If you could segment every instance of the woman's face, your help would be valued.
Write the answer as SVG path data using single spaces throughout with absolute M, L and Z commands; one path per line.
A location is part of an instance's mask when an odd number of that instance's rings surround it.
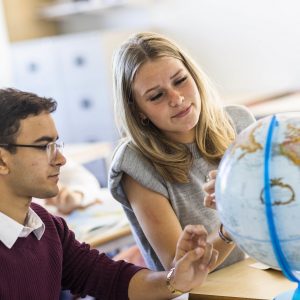
M 201 108 L 201 100 L 199 92 L 195 82 L 191 75 L 180 60 L 170 57 L 162 57 L 145 63 L 140 67 L 136 74 L 133 84 L 133 90 L 135 99 L 140 112 L 140 117 L 143 119 L 147 118 L 168 137 L 174 141 L 185 143 L 193 142 L 195 137 L 195 127 L 199 119 Z

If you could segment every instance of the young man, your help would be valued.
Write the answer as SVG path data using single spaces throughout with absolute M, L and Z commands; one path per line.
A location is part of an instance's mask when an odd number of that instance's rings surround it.
M 1 89 L 0 94 L 0 266 L 0 299 L 58 299 L 60 290 L 67 289 L 82 296 L 90 295 L 100 299 L 120 300 L 125 299 L 169 299 L 202 283 L 205 279 L 209 270 L 215 264 L 217 253 L 206 241 L 206 230 L 201 226 L 187 226 L 178 242 L 173 269 L 169 272 L 155 272 L 121 261 L 114 262 L 104 254 L 90 248 L 87 244 L 78 243 L 62 218 L 53 216 L 37 204 L 31 203 L 32 197 L 47 198 L 57 195 L 60 169 L 66 161 L 61 152 L 62 146 L 58 141 L 58 135 L 51 114 L 56 108 L 56 102 L 51 99 L 41 98 L 34 94 L 11 89 Z

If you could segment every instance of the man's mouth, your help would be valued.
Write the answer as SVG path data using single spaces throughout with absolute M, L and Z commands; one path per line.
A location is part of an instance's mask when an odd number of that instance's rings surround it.
M 55 173 L 57 174 L 50 175 L 49 177 L 54 178 L 58 178 L 59 177 L 59 173 Z

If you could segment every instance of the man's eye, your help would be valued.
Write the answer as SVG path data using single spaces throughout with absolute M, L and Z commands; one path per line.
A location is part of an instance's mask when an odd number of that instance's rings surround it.
M 187 76 L 186 76 L 184 77 L 183 77 L 175 81 L 175 85 L 178 85 L 184 82 L 185 80 L 186 82 Z
M 38 147 L 37 148 L 43 151 L 47 149 L 48 144 L 44 145 L 38 145 Z
M 155 95 L 151 97 L 150 96 L 150 101 L 154 101 L 159 99 L 163 94 L 164 93 L 159 93 Z

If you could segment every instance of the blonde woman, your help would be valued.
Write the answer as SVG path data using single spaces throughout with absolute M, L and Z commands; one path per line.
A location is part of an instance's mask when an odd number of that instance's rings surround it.
M 219 257 L 216 265 L 225 266 L 244 258 L 244 254 L 231 242 L 224 229 L 220 225 L 216 211 L 203 205 L 205 194 L 202 188 L 210 171 L 216 169 L 223 154 L 238 132 L 254 122 L 254 117 L 243 106 L 232 106 L 224 108 L 218 104 L 216 95 L 204 73 L 199 69 L 189 56 L 182 51 L 175 43 L 160 35 L 146 32 L 137 34 L 131 37 L 123 44 L 115 55 L 113 68 L 114 76 L 115 106 L 120 129 L 125 138 L 116 151 L 112 163 L 109 176 L 109 186 L 114 198 L 122 203 L 131 224 L 136 240 L 148 267 L 155 270 L 168 269 L 173 266 L 177 240 L 186 224 L 203 224 L 209 233 L 209 240 L 219 252 Z

